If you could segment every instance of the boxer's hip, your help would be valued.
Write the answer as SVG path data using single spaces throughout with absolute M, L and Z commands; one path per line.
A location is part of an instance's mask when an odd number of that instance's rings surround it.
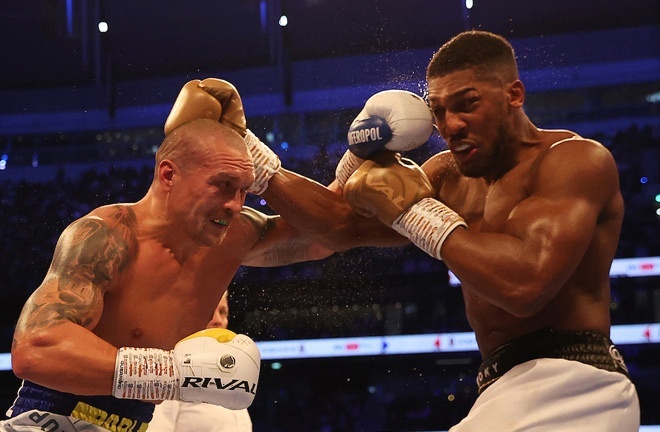
M 145 431 L 153 415 L 154 405 L 142 401 L 118 399 L 111 396 L 80 396 L 54 390 L 25 380 L 18 392 L 18 397 L 6 414 L 13 419 L 20 416 L 25 421 L 32 422 L 47 419 L 41 415 L 51 414 L 78 419 L 111 431 Z M 58 421 L 52 417 L 51 421 Z
M 607 336 L 598 333 L 585 331 L 561 331 L 550 329 L 541 329 L 515 339 L 497 349 L 482 361 L 477 377 L 477 386 L 480 393 L 515 366 L 530 360 L 544 358 L 555 358 L 576 361 L 609 371 L 621 373 L 629 377 L 628 372 L 622 357 L 615 345 Z

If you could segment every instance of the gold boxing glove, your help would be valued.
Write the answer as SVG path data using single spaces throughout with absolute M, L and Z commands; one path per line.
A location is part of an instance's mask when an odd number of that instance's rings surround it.
M 387 150 L 364 162 L 347 181 L 344 190 L 344 196 L 357 212 L 366 215 L 375 215 L 381 221 L 409 239 L 418 247 L 437 259 L 442 259 L 440 252 L 446 238 L 458 227 L 467 227 L 466 223 L 457 213 L 434 197 L 434 190 L 423 170 L 412 161 L 401 158 L 399 154 Z
M 434 190 L 427 177 L 418 165 L 407 159 L 402 158 L 400 154 L 388 150 L 384 150 L 365 161 L 347 181 L 344 188 L 344 195 L 348 202 L 358 213 L 368 216 L 375 216 L 385 224 L 389 226 L 405 211 L 420 200 L 433 195 Z
M 246 132 L 246 121 L 242 101 L 236 88 L 227 81 L 215 78 L 209 78 L 202 80 L 192 80 L 185 84 L 181 90 L 165 123 L 164 130 L 166 135 L 179 126 L 190 121 L 201 118 L 207 118 L 216 120 L 230 127 L 245 138 Z

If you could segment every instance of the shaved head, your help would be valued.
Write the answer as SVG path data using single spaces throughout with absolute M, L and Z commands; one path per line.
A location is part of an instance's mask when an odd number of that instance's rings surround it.
M 243 139 L 239 134 L 227 126 L 210 119 L 197 119 L 179 126 L 167 135 L 156 153 L 156 169 L 163 160 L 169 160 L 177 164 L 182 170 L 190 166 L 202 164 L 205 156 L 209 152 L 219 148 L 224 148 L 242 151 L 249 155 L 247 148 Z

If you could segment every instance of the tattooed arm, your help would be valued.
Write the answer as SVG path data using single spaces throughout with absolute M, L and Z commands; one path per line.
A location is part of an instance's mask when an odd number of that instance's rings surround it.
M 123 269 L 133 250 L 132 239 L 124 219 L 128 213 L 125 207 L 117 207 L 111 218 L 103 219 L 91 215 L 73 223 L 63 232 L 58 241 L 51 265 L 43 282 L 27 301 L 18 320 L 12 345 L 12 367 L 17 376 L 57 390 L 84 395 L 111 394 L 116 352 L 116 348 L 92 333 L 102 314 L 104 302 L 103 297 L 114 277 Z
M 333 251 L 303 235 L 279 216 L 269 216 L 245 206 L 241 214 L 243 222 L 252 226 L 258 239 L 243 261 L 243 266 L 266 267 L 286 265 L 306 261 L 322 259 L 331 255 Z

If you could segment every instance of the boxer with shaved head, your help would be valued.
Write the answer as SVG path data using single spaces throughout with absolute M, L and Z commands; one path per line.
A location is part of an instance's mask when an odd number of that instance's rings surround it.
M 31 426 L 38 430 L 46 424 L 69 428 L 93 427 L 112 430 L 119 425 L 130 430 L 143 430 L 150 419 L 154 401 L 172 399 L 209 402 L 235 409 L 247 408 L 255 397 L 260 363 L 259 351 L 249 337 L 218 328 L 200 332 L 240 265 L 269 266 L 325 257 L 333 252 L 307 241 L 279 217 L 267 216 L 244 206 L 245 196 L 255 180 L 253 161 L 242 137 L 235 130 L 215 120 L 199 119 L 184 123 L 167 134 L 156 155 L 155 177 L 146 195 L 137 202 L 102 206 L 70 224 L 59 238 L 47 276 L 27 302 L 17 324 L 12 349 L 13 371 L 25 381 L 10 412 L 11 418 L 0 430 Z M 225 363 L 206 363 L 215 358 L 229 361 Z
M 99 207 L 69 225 L 60 235 L 46 277 L 26 302 L 17 323 L 12 346 L 13 372 L 24 381 L 8 414 L 10 418 L 0 424 L 1 431 L 49 430 L 68 431 L 144 431 L 152 417 L 154 402 L 173 400 L 211 403 L 231 409 L 246 409 L 256 396 L 260 364 L 260 353 L 251 338 L 220 328 L 204 329 L 211 314 L 240 266 L 276 266 L 327 257 L 340 247 L 350 247 L 343 239 L 355 238 L 367 219 L 357 216 L 350 225 L 338 225 L 332 212 L 322 212 L 296 227 L 279 216 L 268 216 L 244 205 L 247 192 L 263 193 L 290 186 L 270 180 L 275 176 L 297 181 L 304 178 L 282 168 L 278 157 L 247 129 L 241 99 L 233 85 L 220 79 L 194 80 L 183 87 L 165 124 L 165 137 L 156 154 L 153 181 L 143 198 L 133 203 L 119 203 Z M 350 207 L 338 194 L 306 178 L 304 188 L 297 188 L 298 197 L 279 206 L 294 215 L 307 200 L 306 194 L 325 197 L 324 205 L 352 215 Z M 313 230 L 305 225 L 316 220 Z M 381 225 L 382 232 L 392 231 Z

